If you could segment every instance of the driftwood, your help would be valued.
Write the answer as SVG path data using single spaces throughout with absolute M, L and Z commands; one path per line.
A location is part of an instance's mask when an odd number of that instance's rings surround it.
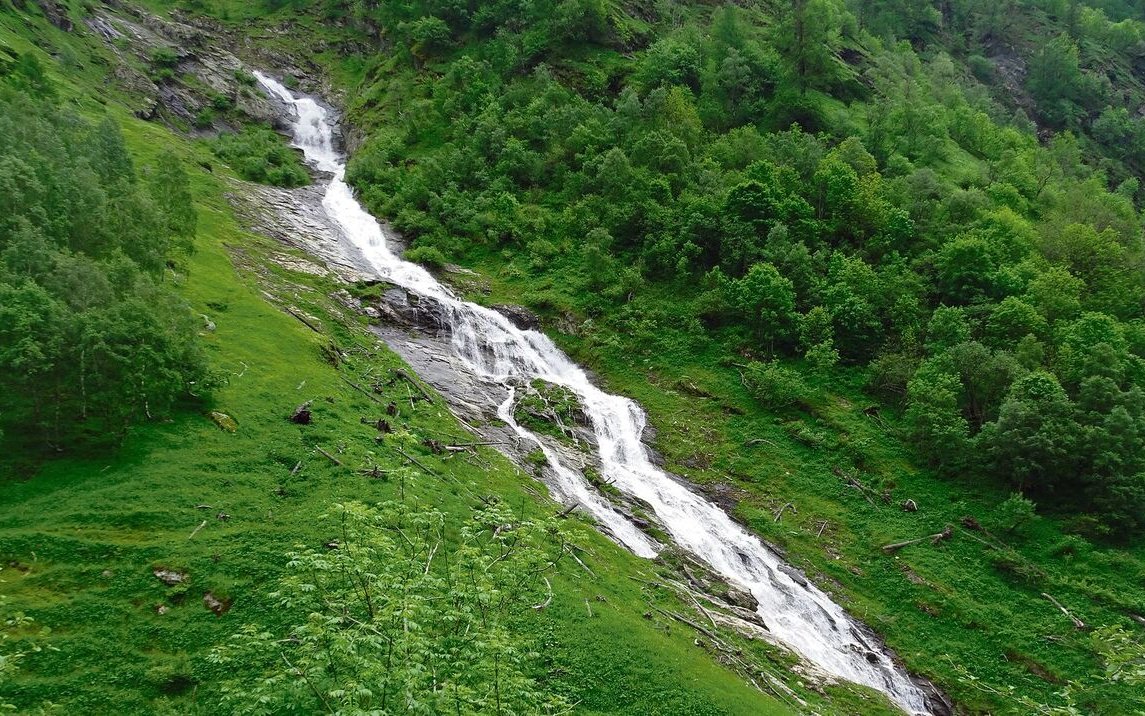
M 363 388 L 344 377 L 340 376 L 341 380 L 348 385 L 371 400 L 382 405 L 382 401 L 374 395 Z
M 783 514 L 786 510 L 790 508 L 793 513 L 797 514 L 798 512 L 794 505 L 790 502 L 787 502 L 775 513 L 774 522 L 777 523 L 779 522 Z
M 953 535 L 953 528 L 948 524 L 941 532 L 910 540 L 885 545 L 881 548 L 884 553 L 891 554 L 895 553 L 904 547 L 920 543 L 929 540 L 932 544 L 936 545 L 943 541 L 949 540 Z
M 343 463 L 339 459 L 322 448 L 315 445 L 315 450 L 327 458 L 331 461 L 338 466 L 343 466 Z
M 579 507 L 579 503 L 575 502 L 574 503 L 559 513 L 556 517 L 562 519 L 567 517 L 575 510 Z
M 1088 625 L 1065 608 L 1059 601 L 1049 594 L 1043 592 L 1041 595 L 1052 603 L 1066 616 L 1072 621 L 1076 629 L 1081 630 L 1087 630 L 1089 629 Z

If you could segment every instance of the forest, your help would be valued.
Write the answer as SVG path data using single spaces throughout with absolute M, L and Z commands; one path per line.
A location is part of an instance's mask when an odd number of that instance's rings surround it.
M 396 121 L 379 126 L 351 164 L 351 177 L 372 207 L 425 249 L 437 249 L 445 259 L 500 255 L 508 269 L 550 286 L 539 305 L 571 309 L 635 334 L 693 333 L 713 337 L 742 364 L 760 401 L 779 409 L 806 400 L 807 388 L 839 369 L 864 368 L 871 394 L 905 411 L 904 440 L 936 471 L 1002 483 L 1047 510 L 1064 512 L 1089 536 L 1132 542 L 1145 526 L 1145 316 L 1138 152 L 1145 121 L 1132 116 L 1145 96 L 1135 62 L 1145 50 L 1138 9 L 1121 3 L 953 2 L 939 8 L 915 3 L 801 1 L 716 8 L 696 14 L 670 3 L 637 11 L 597 2 L 373 5 L 332 3 L 328 12 L 349 16 L 395 43 L 396 56 L 377 58 L 374 71 L 415 78 L 377 80 Z M 1017 62 L 1027 71 L 1016 87 L 1008 67 Z
M 0 179 L 3 183 L 0 242 L 0 436 L 12 454 L 34 460 L 43 453 L 114 446 L 133 422 L 165 416 L 180 402 L 207 393 L 207 368 L 196 342 L 197 319 L 169 286 L 178 255 L 191 249 L 196 223 L 185 169 L 173 156 L 165 155 L 153 166 L 137 169 L 127 151 L 118 124 L 109 117 L 95 124 L 62 107 L 44 68 L 34 56 L 26 53 L 15 63 L 0 90 Z

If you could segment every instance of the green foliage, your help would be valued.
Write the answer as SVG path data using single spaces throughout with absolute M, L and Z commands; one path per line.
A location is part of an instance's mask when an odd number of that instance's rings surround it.
M 1008 533 L 1015 534 L 1020 533 L 1036 515 L 1034 503 L 1018 493 L 1014 493 L 996 507 L 993 519 L 998 528 Z
M 447 262 L 444 254 L 437 247 L 431 246 L 417 246 L 404 252 L 403 258 L 408 261 L 422 264 L 434 269 L 441 269 Z
M 773 408 L 782 408 L 794 405 L 806 404 L 811 396 L 811 390 L 798 372 L 773 362 L 769 363 L 751 362 L 744 371 L 744 381 L 753 397 L 763 404 Z
M 194 337 L 194 324 L 189 309 L 164 286 L 163 271 L 177 251 L 188 252 L 197 224 L 185 172 L 176 159 L 163 155 L 141 182 L 115 122 L 108 118 L 93 126 L 52 102 L 5 89 L 0 97 L 0 164 L 3 168 L 3 217 L 0 221 L 0 429 L 11 444 L 60 449 L 92 442 L 116 442 L 132 422 L 169 415 L 177 402 L 204 390 L 205 364 Z
M 247 127 L 237 134 L 222 134 L 211 142 L 214 153 L 233 167 L 245 180 L 285 187 L 297 187 L 309 184 L 309 175 L 296 152 L 288 147 L 280 136 L 268 128 L 260 127 Z
M 280 632 L 249 624 L 211 654 L 211 661 L 227 667 L 242 666 L 244 677 L 225 682 L 220 707 L 232 713 L 273 713 L 289 709 L 344 713 L 554 713 L 566 709 L 561 697 L 548 693 L 538 681 L 542 656 L 514 632 L 513 621 L 524 619 L 553 589 L 545 573 L 551 570 L 566 546 L 554 519 L 523 519 L 501 506 L 486 507 L 461 520 L 436 510 L 402 503 L 385 503 L 374 508 L 351 502 L 336 507 L 331 519 L 340 535 L 335 548 L 289 552 L 288 571 L 271 597 L 291 618 L 292 626 Z

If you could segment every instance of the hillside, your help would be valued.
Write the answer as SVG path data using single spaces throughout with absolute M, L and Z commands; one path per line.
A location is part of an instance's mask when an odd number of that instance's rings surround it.
M 0 606 L 9 616 L 0 646 L 0 702 L 23 712 L 321 713 L 896 713 L 890 701 L 793 655 L 767 608 L 702 553 L 670 546 L 646 561 L 619 545 L 687 543 L 670 519 L 612 475 L 595 407 L 566 387 L 508 380 L 510 413 L 479 371 L 467 374 L 454 319 L 392 277 L 382 284 L 319 218 L 330 178 L 287 147 L 285 110 L 250 73 L 261 69 L 330 104 L 350 156 L 347 177 L 365 206 L 399 232 L 406 254 L 465 299 L 539 327 L 601 387 L 644 408 L 657 469 L 681 479 L 783 555 L 783 583 L 810 582 L 872 632 L 856 637 L 873 665 L 883 652 L 925 686 L 928 711 L 964 713 L 1139 713 L 1145 611 L 1145 271 L 1139 176 L 1145 157 L 1145 23 L 1130 2 L 957 1 L 933 5 L 887 1 L 437 3 L 154 1 L 147 6 L 16 2 L 0 11 L 4 120 L 17 140 L 1 144 L 12 217 L 0 234 L 5 390 L 0 407 Z M 575 466 L 582 495 L 566 508 L 549 494 L 562 462 Z M 27 236 L 57 241 L 46 255 Z

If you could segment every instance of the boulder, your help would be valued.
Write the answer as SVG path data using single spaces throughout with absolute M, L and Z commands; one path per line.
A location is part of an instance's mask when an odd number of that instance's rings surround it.
M 506 317 L 513 325 L 522 330 L 539 330 L 541 326 L 540 320 L 538 316 L 526 308 L 522 306 L 514 304 L 499 304 L 491 306 L 491 308 Z
M 238 425 L 234 418 L 224 413 L 217 411 L 211 411 L 208 415 L 213 422 L 221 429 L 227 432 L 232 433 L 236 432 Z
M 189 575 L 185 573 L 172 569 L 164 567 L 155 567 L 153 571 L 154 576 L 168 586 L 175 586 L 187 581 Z

